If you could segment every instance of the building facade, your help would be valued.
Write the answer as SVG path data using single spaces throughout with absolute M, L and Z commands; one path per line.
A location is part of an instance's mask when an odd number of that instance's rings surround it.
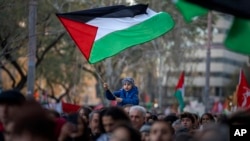
M 225 91 L 225 87 L 229 85 L 232 80 L 232 76 L 238 73 L 240 69 L 244 64 L 248 63 L 249 59 L 248 57 L 237 53 L 232 52 L 226 49 L 223 43 L 226 36 L 226 33 L 231 24 L 232 18 L 219 13 L 216 13 L 217 18 L 216 22 L 213 26 L 213 34 L 211 46 L 210 73 L 210 96 L 213 97 L 213 96 L 218 97 L 223 97 L 229 94 Z M 201 47 L 197 47 L 193 48 L 192 54 L 186 54 L 185 67 L 185 82 L 186 92 L 187 96 L 192 96 L 201 98 L 201 97 L 204 92 L 205 85 L 206 79 L 206 69 L 207 49 L 206 45 Z M 174 87 L 178 81 L 178 77 L 174 76 L 169 76 L 167 83 L 167 87 Z

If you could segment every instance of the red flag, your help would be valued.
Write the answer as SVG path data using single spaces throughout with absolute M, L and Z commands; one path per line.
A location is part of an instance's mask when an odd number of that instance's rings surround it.
M 237 106 L 242 108 L 246 108 L 250 107 L 250 90 L 245 76 L 243 70 L 241 70 L 240 73 L 238 88 L 237 95 Z
M 67 103 L 62 102 L 62 104 L 63 112 L 68 113 L 73 113 L 78 111 L 81 107 L 82 106 L 78 105 Z

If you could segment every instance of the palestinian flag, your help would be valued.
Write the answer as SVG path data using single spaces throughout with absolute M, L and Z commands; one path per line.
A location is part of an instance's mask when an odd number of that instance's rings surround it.
M 235 18 L 231 27 L 229 31 L 225 40 L 224 41 L 225 46 L 227 49 L 232 51 L 235 52 L 247 55 L 250 55 L 250 41 L 249 43 L 250 35 L 250 20 L 238 18 Z
M 57 16 L 79 48 L 82 53 L 88 61 L 90 63 L 95 63 L 100 61 L 106 58 L 113 56 L 122 51 L 126 49 L 135 45 L 143 43 L 151 40 L 171 30 L 174 26 L 174 22 L 172 18 L 168 13 L 162 12 L 157 13 L 152 10 L 148 8 L 148 5 L 138 4 L 139 5 L 128 6 L 120 5 L 116 6 L 104 7 L 93 9 L 73 12 L 67 13 L 57 14 Z
M 179 10 L 183 17 L 185 21 L 189 23 L 190 22 L 191 22 L 196 18 L 200 16 L 206 15 L 208 13 L 208 9 L 206 9 L 195 4 L 190 3 L 184 0 L 173 0 L 174 3 L 177 9 Z
M 180 112 L 183 112 L 183 110 L 185 106 L 184 99 L 183 100 L 184 94 L 184 72 L 182 72 L 180 76 L 177 84 L 175 89 L 175 93 L 174 95 L 176 98 L 179 104 Z
M 205 8 L 221 12 L 231 14 L 237 17 L 242 18 L 250 19 L 250 0 L 186 0 L 189 2 L 196 4 Z

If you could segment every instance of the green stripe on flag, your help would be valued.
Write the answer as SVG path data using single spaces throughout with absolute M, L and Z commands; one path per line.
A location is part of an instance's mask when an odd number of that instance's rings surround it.
M 243 19 L 237 18 L 235 18 L 233 22 L 233 24 L 230 29 L 224 42 L 226 48 L 232 51 L 243 54 L 250 55 L 250 20 Z
M 176 98 L 178 102 L 180 108 L 180 112 L 183 112 L 185 105 L 182 93 L 182 92 L 180 89 L 176 91 L 174 95 Z
M 186 22 L 189 22 L 194 21 L 192 20 L 198 16 L 201 16 L 206 14 L 208 13 L 208 9 L 203 8 L 197 5 L 187 2 L 184 0 L 175 0 L 175 5 L 181 13 Z
M 89 60 L 90 63 L 95 63 L 99 61 L 108 57 L 110 57 L 128 48 L 151 40 L 169 31 L 173 28 L 175 24 L 171 16 L 164 12 L 162 12 L 144 21 L 143 22 L 123 30 L 116 31 L 109 34 L 101 38 L 95 42 L 93 47 L 92 48 Z

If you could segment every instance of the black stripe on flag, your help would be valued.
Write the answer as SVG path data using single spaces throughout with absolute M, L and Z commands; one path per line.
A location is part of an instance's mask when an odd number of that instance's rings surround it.
M 66 13 L 57 13 L 56 15 L 59 17 L 65 18 L 76 21 L 85 23 L 97 17 L 104 18 L 116 18 L 129 17 L 133 17 L 137 15 L 144 14 L 146 14 L 146 11 L 148 7 L 148 5 L 142 4 L 136 4 L 138 5 L 128 6 L 120 5 L 105 7 L 98 8 L 86 10 L 72 12 Z

